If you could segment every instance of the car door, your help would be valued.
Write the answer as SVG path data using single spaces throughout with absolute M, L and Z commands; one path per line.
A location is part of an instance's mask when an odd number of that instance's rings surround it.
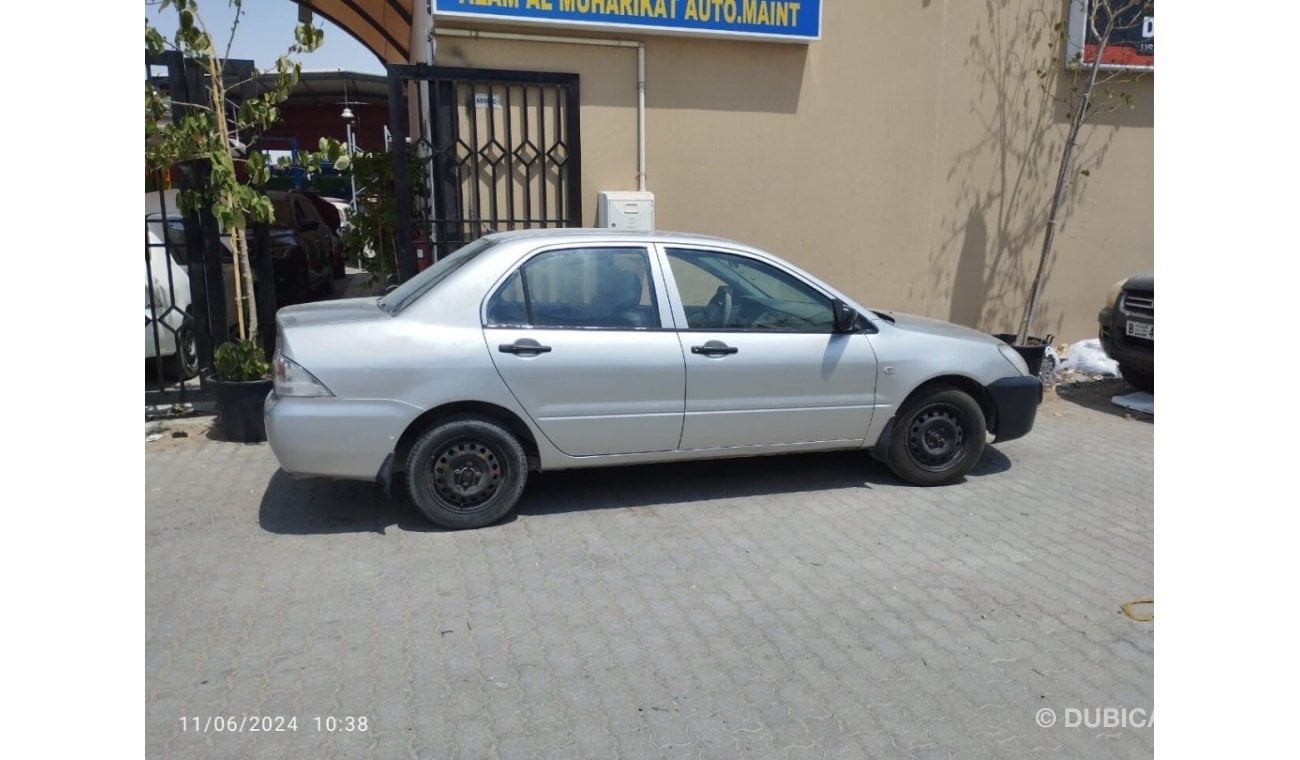
M 331 262 L 328 247 L 328 229 L 312 204 L 304 195 L 293 194 L 293 206 L 297 224 L 296 228 L 300 243 L 307 256 L 308 265 L 314 278 L 327 277 Z
M 792 272 L 754 256 L 743 253 L 669 245 L 665 249 L 677 325 L 686 363 L 686 402 L 681 448 L 685 450 L 714 448 L 806 444 L 852 445 L 863 441 L 871 420 L 875 402 L 876 357 L 865 333 L 835 333 L 831 298 Z
M 559 450 L 573 456 L 670 451 L 677 447 L 681 434 L 686 372 L 679 342 L 672 328 L 662 280 L 646 246 L 585 246 L 547 250 L 531 256 L 502 281 L 485 303 L 483 314 L 484 335 L 499 374 L 536 425 Z

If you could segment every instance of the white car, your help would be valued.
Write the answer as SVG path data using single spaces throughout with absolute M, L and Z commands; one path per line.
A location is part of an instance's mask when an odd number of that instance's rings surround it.
M 341 237 L 350 225 L 349 220 L 352 210 L 351 204 L 341 199 L 333 197 L 323 197 L 323 200 L 327 202 L 335 208 L 339 214 L 340 224 L 336 231 Z
M 278 312 L 274 388 L 264 404 L 268 440 L 283 469 L 290 474 L 388 482 L 403 473 L 411 496 L 430 521 L 449 528 L 491 525 L 515 508 L 529 471 L 842 449 L 869 451 L 907 482 L 928 486 L 958 482 L 980 460 L 989 434 L 999 442 L 1023 436 L 1032 428 L 1043 387 L 1012 347 L 989 335 L 934 320 L 870 310 L 804 271 L 772 255 L 738 243 L 695 235 L 563 229 L 497 233 L 470 243 L 381 298 L 358 298 L 288 307 Z
M 185 256 L 184 237 L 179 217 L 164 219 L 158 214 L 146 215 L 147 251 L 145 266 L 145 359 L 165 358 L 169 375 L 186 380 L 198 372 L 198 359 L 194 332 L 192 328 L 191 296 Z
M 146 241 L 147 251 L 145 269 L 145 359 L 162 358 L 170 375 L 180 379 L 192 378 L 198 371 L 197 347 L 194 333 L 187 250 L 182 219 L 177 210 L 176 190 L 169 190 L 163 194 L 146 192 Z M 225 292 L 227 323 L 233 326 L 237 320 L 232 257 L 228 236 L 222 236 L 222 264 Z

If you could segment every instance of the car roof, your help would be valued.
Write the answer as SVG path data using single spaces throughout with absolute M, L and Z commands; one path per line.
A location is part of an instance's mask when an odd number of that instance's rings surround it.
M 541 241 L 548 243 L 581 242 L 598 238 L 605 240 L 625 240 L 631 242 L 645 242 L 724 245 L 748 249 L 751 247 L 729 239 L 695 233 L 664 231 L 641 231 L 604 228 L 551 228 L 549 229 L 532 229 L 495 232 L 487 236 L 498 242 L 517 241 L 522 239 Z

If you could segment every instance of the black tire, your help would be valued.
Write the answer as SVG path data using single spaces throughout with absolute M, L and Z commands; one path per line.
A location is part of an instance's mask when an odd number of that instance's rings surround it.
M 896 475 L 909 483 L 925 486 L 941 485 L 957 481 L 970 472 L 983 455 L 986 437 L 986 421 L 980 405 L 967 393 L 949 386 L 936 386 L 923 392 L 905 405 L 895 421 L 890 444 L 888 464 Z
M 1154 393 L 1154 382 L 1153 373 L 1145 372 L 1131 365 L 1121 364 L 1119 367 L 1121 375 L 1126 382 L 1145 392 L 1150 393 Z
M 176 334 L 177 352 L 171 357 L 169 369 L 171 375 L 176 379 L 187 380 L 198 374 L 198 362 L 196 338 L 193 331 L 189 325 L 183 325 Z
M 528 471 L 526 455 L 518 440 L 508 431 L 496 423 L 477 417 L 455 417 L 442 422 L 423 434 L 410 451 L 406 464 L 407 487 L 415 504 L 428 519 L 439 526 L 454 530 L 484 527 L 502 519 L 515 507 L 524 489 Z
M 337 259 L 332 262 L 332 276 L 334 280 L 342 279 L 346 276 L 345 263 L 343 254 L 341 252 Z

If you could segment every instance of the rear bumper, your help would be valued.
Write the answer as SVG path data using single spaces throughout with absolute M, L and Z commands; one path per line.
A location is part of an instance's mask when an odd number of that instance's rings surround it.
M 331 398 L 299 398 L 279 397 L 271 392 L 264 403 L 264 416 L 268 441 L 282 468 L 290 474 L 374 481 L 406 426 L 422 411 L 412 406 L 391 400 L 362 400 Z
M 1043 386 L 1037 377 L 1029 376 L 1001 378 L 986 387 L 996 411 L 996 421 L 995 442 L 1007 441 L 1024 436 L 1032 429 L 1043 393 Z

